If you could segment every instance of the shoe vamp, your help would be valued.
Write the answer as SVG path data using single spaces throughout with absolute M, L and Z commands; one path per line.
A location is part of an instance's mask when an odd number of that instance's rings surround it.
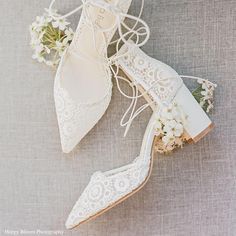
M 74 101 L 79 104 L 85 104 L 98 102 L 100 100 L 108 94 L 110 85 L 111 85 L 111 79 L 108 70 L 110 69 L 105 67 L 105 66 L 98 63 L 82 59 L 81 60 L 76 57 L 72 55 L 68 55 L 61 70 L 60 80 L 61 87 L 65 89 Z

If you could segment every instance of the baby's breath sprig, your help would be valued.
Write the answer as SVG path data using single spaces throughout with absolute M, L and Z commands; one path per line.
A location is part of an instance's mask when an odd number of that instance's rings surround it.
M 63 54 L 64 50 L 68 47 L 72 40 L 74 33 L 72 29 L 67 25 L 71 24 L 65 19 L 62 19 L 55 9 L 53 12 L 49 12 L 46 8 L 46 13 L 41 16 L 37 16 L 35 21 L 30 25 L 30 30 L 31 40 L 30 44 L 34 52 L 32 58 L 36 60 L 41 63 L 44 63 L 49 66 L 55 66 L 59 64 L 60 59 Z
M 180 106 L 176 103 L 173 103 L 168 106 L 164 108 L 157 116 L 155 129 L 157 138 L 155 144 L 155 149 L 157 152 L 166 154 L 171 153 L 174 149 L 182 147 L 186 141 L 187 136 L 184 130 L 185 125 L 188 123 L 188 117 L 184 113 Z M 197 81 L 199 85 L 192 93 L 195 98 L 202 108 L 208 113 L 212 110 L 213 107 L 214 91 L 217 85 L 207 80 L 199 79 Z
M 204 110 L 208 113 L 212 110 L 214 106 L 213 107 L 214 101 L 214 91 L 217 86 L 217 85 L 210 82 L 211 81 L 203 80 L 197 80 L 197 81 L 199 85 L 192 93 L 195 98 Z
M 185 142 L 184 129 L 184 127 L 187 121 L 187 117 L 184 113 L 180 106 L 176 103 L 173 103 L 163 109 L 161 113 L 157 116 L 156 121 L 155 134 L 157 137 L 157 139 L 155 143 L 155 150 L 160 153 L 164 153 L 166 154 L 171 152 L 175 149 L 181 147 L 182 147 Z

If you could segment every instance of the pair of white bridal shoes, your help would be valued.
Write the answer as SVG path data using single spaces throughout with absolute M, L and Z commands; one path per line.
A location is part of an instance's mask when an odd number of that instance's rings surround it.
M 49 8 L 50 15 L 59 20 L 67 17 L 82 9 L 81 17 L 71 45 L 64 53 L 57 71 L 54 90 L 56 109 L 63 152 L 69 153 L 93 127 L 104 114 L 110 102 L 112 93 L 112 75 L 115 79 L 119 90 L 125 97 L 130 99 L 131 103 L 121 120 L 121 126 L 126 127 L 125 134 L 127 133 L 134 119 L 144 110 L 149 107 L 154 110 L 146 130 L 139 156 L 130 164 L 107 172 L 97 172 L 93 174 L 89 183 L 73 208 L 66 222 L 66 228 L 71 229 L 101 214 L 116 205 L 142 188 L 149 178 L 152 169 L 154 140 L 162 136 L 163 142 L 170 143 L 174 136 L 178 138 L 183 132 L 186 142 L 196 142 L 209 132 L 213 126 L 211 121 L 181 79 L 188 76 L 181 76 L 169 66 L 148 56 L 139 48 L 146 43 L 149 37 L 149 27 L 140 17 L 143 7 L 143 0 L 140 13 L 138 17 L 127 14 L 132 0 L 82 0 L 82 5 L 62 17 L 54 16 L 52 8 L 56 0 L 53 0 Z M 131 86 L 133 95 L 126 94 L 121 90 L 120 81 L 126 81 Z M 116 52 L 109 58 L 107 49 L 110 44 L 116 44 Z M 143 96 L 148 102 L 136 110 L 137 99 Z M 126 17 L 133 22 L 132 27 L 123 22 Z M 113 36 L 118 29 L 118 40 L 111 41 Z M 120 74 L 121 69 L 127 77 L 123 78 Z M 206 82 L 214 86 L 208 81 L 202 80 L 202 84 Z M 188 78 L 199 79 L 195 77 Z M 161 129 L 165 126 L 164 131 Z
M 182 129 L 185 133 L 186 141 L 191 142 L 196 142 L 209 132 L 213 126 L 211 121 L 185 85 L 181 77 L 188 77 L 186 76 L 181 76 L 169 66 L 148 56 L 138 48 L 130 44 L 122 47 L 118 53 L 121 57 L 117 57 L 116 65 L 126 74 L 130 81 L 130 84 L 133 90 L 133 96 L 124 95 L 131 99 L 131 104 L 121 122 L 122 125 L 126 126 L 126 133 L 129 128 L 134 118 L 150 105 L 153 110 L 153 113 L 147 126 L 139 156 L 135 158 L 131 164 L 112 170 L 105 172 L 97 172 L 93 174 L 89 183 L 76 203 L 69 216 L 66 223 L 66 228 L 71 229 L 103 213 L 113 207 L 141 189 L 147 181 L 151 173 L 153 161 L 153 153 L 155 140 L 160 134 L 160 120 L 164 117 L 168 118 L 169 115 L 174 116 L 174 119 L 184 121 L 179 125 L 170 125 L 171 131 L 178 136 L 178 130 Z M 135 111 L 137 99 L 143 96 L 148 102 Z M 123 121 L 129 110 L 131 112 L 127 122 Z M 118 72 L 116 70 L 115 79 L 120 80 Z M 207 82 L 214 86 L 210 81 L 201 80 Z M 166 119 L 164 122 L 173 122 Z
M 130 43 L 125 39 L 134 34 L 138 37 L 144 36 L 143 40 L 136 41 L 136 46 L 141 46 L 146 43 L 149 35 L 149 29 L 145 22 L 138 17 L 127 14 L 129 8 L 132 0 L 82 0 L 82 5 L 62 17 L 54 16 L 52 8 L 56 0 L 53 0 L 49 8 L 51 16 L 58 20 L 65 18 L 75 13 L 81 9 L 82 11 L 79 23 L 71 45 L 65 52 L 62 58 L 57 71 L 55 81 L 54 92 L 55 102 L 60 134 L 62 149 L 64 153 L 69 153 L 94 126 L 104 114 L 110 102 L 112 93 L 112 73 L 111 68 L 113 63 L 111 58 L 107 56 L 107 49 L 109 45 L 121 41 L 126 44 Z M 133 27 L 130 27 L 123 22 L 124 18 L 128 18 L 135 23 Z M 119 39 L 111 42 L 113 36 L 118 29 Z M 137 31 L 135 28 L 138 24 L 142 26 Z

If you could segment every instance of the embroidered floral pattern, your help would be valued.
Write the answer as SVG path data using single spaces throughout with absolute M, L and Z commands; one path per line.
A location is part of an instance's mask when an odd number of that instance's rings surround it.
M 152 58 L 148 59 L 146 55 L 143 55 L 143 52 L 140 50 L 131 49 L 123 58 L 119 59 L 119 65 L 123 68 L 129 68 L 129 72 L 131 73 L 132 78 L 135 78 L 136 82 L 143 86 L 146 91 L 148 91 L 150 96 L 159 100 L 163 102 L 169 103 L 173 98 L 182 84 L 182 80 L 172 68 L 172 74 L 166 72 L 165 68 L 171 68 L 160 61 L 157 67 L 157 61 L 154 62 Z M 173 75 L 174 72 L 174 77 Z
M 145 165 L 143 161 L 141 166 L 139 162 L 136 162 L 134 166 L 124 171 L 114 175 L 106 176 L 106 173 L 96 172 L 91 178 L 90 182 L 78 200 L 71 212 L 66 224 L 68 228 L 72 227 L 82 222 L 92 216 L 96 213 L 108 207 L 124 197 L 131 192 L 140 186 L 144 182 L 149 170 L 150 157 L 147 157 Z
M 61 72 L 64 65 L 64 57 L 62 57 L 61 63 L 60 63 L 55 81 L 54 92 L 55 102 L 57 114 L 62 146 L 64 152 L 69 152 L 87 133 L 97 122 L 102 116 L 106 110 L 110 102 L 111 98 L 112 90 L 111 73 L 109 65 L 104 65 L 105 72 L 107 81 L 105 85 L 107 89 L 104 96 L 94 102 L 81 103 L 73 101 L 73 100 L 65 89 L 61 85 L 60 81 L 62 76 Z M 74 36 L 73 40 L 68 49 L 69 52 L 72 51 L 75 53 L 78 46 L 79 37 L 84 28 L 88 28 L 88 21 L 86 21 L 86 17 L 83 10 L 81 15 L 80 22 Z M 105 41 L 101 44 L 101 48 L 99 48 L 101 55 L 105 55 L 107 51 L 107 47 L 106 43 L 110 41 L 116 30 L 116 26 L 115 28 L 108 31 L 110 32 L 104 32 Z M 131 1 L 121 0 L 119 6 L 123 12 L 127 12 Z M 64 27 L 63 23 L 57 22 L 57 27 Z M 93 5 L 88 5 L 89 8 Z M 65 55 L 67 52 L 65 50 Z M 58 43 L 58 47 L 60 46 Z
M 89 104 L 83 104 L 74 102 L 70 96 L 68 95 L 67 91 L 60 86 L 60 82 L 56 78 L 54 89 L 55 104 L 56 108 L 59 127 L 62 147 L 64 152 L 69 152 L 83 136 L 87 132 L 91 129 L 101 117 L 104 113 L 108 106 L 110 102 L 112 90 L 112 83 L 109 76 L 108 78 L 108 86 L 107 84 L 108 89 L 107 94 L 97 102 Z M 79 129 L 81 129 L 81 124 L 87 124 L 87 130 L 84 129 L 83 132 L 79 132 Z M 91 116 L 93 118 L 91 121 Z

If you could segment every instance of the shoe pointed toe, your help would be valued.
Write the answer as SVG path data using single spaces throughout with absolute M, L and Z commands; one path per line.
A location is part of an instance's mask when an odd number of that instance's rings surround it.
M 73 229 L 74 225 L 74 222 L 73 218 L 71 218 L 70 214 L 65 224 L 66 229 Z
M 68 141 L 62 141 L 63 139 L 61 136 L 61 145 L 62 151 L 63 153 L 68 154 L 74 149 L 77 144 L 78 141 L 79 144 L 79 139 L 76 143 L 75 143 Z M 71 137 L 72 139 L 74 138 L 72 137 Z
M 89 183 L 77 201 L 70 213 L 65 224 L 65 225 L 67 229 L 71 229 L 78 226 L 82 223 L 86 221 L 90 218 L 94 216 L 94 211 L 98 211 L 102 209 L 101 202 L 99 201 L 107 190 L 106 186 L 104 186 L 104 180 L 106 183 L 106 179 L 102 172 L 95 172 L 92 176 L 90 181 Z
M 83 220 L 81 219 L 83 218 L 76 217 L 75 212 L 72 211 L 69 215 L 66 221 L 65 225 L 66 229 L 72 229 L 79 225 Z

